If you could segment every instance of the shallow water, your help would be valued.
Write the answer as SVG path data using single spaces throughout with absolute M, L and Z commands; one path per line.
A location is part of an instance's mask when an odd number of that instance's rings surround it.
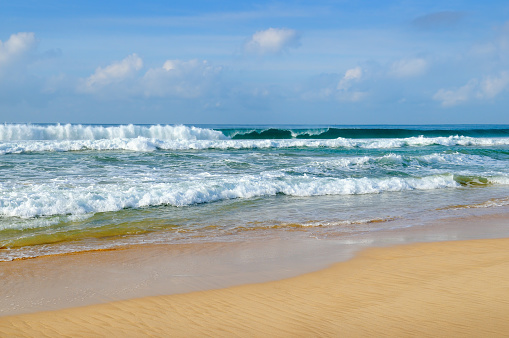
M 264 127 L 228 126 L 197 127 L 183 126 L 1 125 L 0 130 L 0 245 L 0 260 L 31 257 L 52 253 L 79 251 L 145 242 L 167 243 L 209 241 L 242 241 L 288 231 L 301 232 L 303 236 L 349 236 L 361 233 L 422 224 L 433 219 L 476 213 L 490 213 L 509 205 L 509 126 L 418 126 L 402 127 L 386 126 L 365 128 L 314 126 L 308 128 L 289 126 Z

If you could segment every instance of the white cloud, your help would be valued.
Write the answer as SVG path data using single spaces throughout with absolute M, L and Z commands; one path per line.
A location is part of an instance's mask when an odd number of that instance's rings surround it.
M 440 89 L 433 97 L 434 100 L 441 101 L 442 106 L 453 106 L 475 99 L 481 100 L 492 99 L 494 98 L 509 87 L 509 73 L 504 71 L 499 74 L 499 76 L 485 77 L 481 82 L 477 79 L 472 79 L 465 85 L 457 89 L 448 90 Z
M 351 87 L 352 83 L 356 82 L 360 80 L 362 76 L 362 71 L 361 67 L 356 67 L 346 71 L 344 76 L 343 77 L 339 82 L 337 86 L 338 91 L 339 90 L 347 90 Z
M 342 76 L 338 74 L 322 74 L 319 76 L 312 78 L 305 86 L 302 91 L 302 98 L 309 100 L 323 100 L 332 99 L 342 101 L 356 102 L 365 98 L 368 93 L 359 89 L 359 84 L 363 83 L 364 75 L 364 70 L 360 67 L 356 67 L 347 70 Z
M 214 86 L 218 82 L 218 78 L 222 71 L 222 67 L 212 66 L 205 60 L 200 61 L 195 59 L 186 61 L 180 60 L 167 60 L 161 68 L 152 68 L 148 70 L 141 80 L 141 85 L 144 95 L 150 97 L 167 97 L 195 98 L 201 96 L 206 92 L 216 89 Z
M 503 90 L 507 88 L 509 84 L 509 72 L 501 72 L 500 76 L 496 77 L 490 77 L 486 78 L 480 83 L 480 87 L 478 93 L 478 97 L 484 99 L 489 99 L 493 98 L 503 91 Z
M 143 66 L 143 60 L 135 54 L 133 54 L 120 61 L 111 64 L 103 68 L 99 67 L 90 77 L 81 80 L 77 88 L 79 92 L 92 93 L 105 98 L 120 98 L 128 96 L 171 98 L 195 98 L 216 92 L 221 87 L 219 77 L 222 72 L 222 67 L 212 66 L 205 60 L 183 60 L 173 59 L 165 61 L 161 67 L 150 68 L 144 73 L 138 72 Z
M 336 89 L 339 91 L 336 94 L 336 96 L 339 100 L 344 101 L 349 101 L 356 102 L 362 100 L 368 93 L 357 90 L 352 90 L 351 88 L 354 84 L 359 82 L 363 76 L 363 72 L 361 67 L 355 67 L 346 71 L 343 77 L 339 82 Z
M 394 62 L 391 66 L 390 70 L 390 74 L 393 76 L 402 78 L 403 77 L 411 77 L 421 75 L 427 70 L 428 65 L 427 61 L 421 58 L 416 58 L 414 59 L 405 59 Z
M 457 89 L 450 90 L 440 89 L 432 98 L 437 101 L 441 101 L 442 106 L 453 106 L 458 104 L 469 100 L 473 95 L 474 90 L 478 85 L 478 80 L 472 79 L 465 85 Z
M 300 46 L 300 36 L 297 31 L 292 29 L 280 28 L 270 28 L 266 30 L 259 31 L 252 35 L 250 39 L 246 43 L 244 47 L 245 51 L 249 53 L 260 54 L 270 54 L 279 53 L 290 48 L 296 48 Z
M 8 67 L 12 67 L 14 64 L 22 62 L 29 54 L 30 52 L 34 50 L 36 45 L 36 41 L 34 33 L 28 32 L 22 32 L 15 34 L 11 35 L 9 39 L 4 42 L 0 41 L 0 71 L 3 68 L 7 69 Z
M 86 79 L 85 80 L 81 88 L 85 91 L 93 91 L 97 89 L 113 83 L 118 83 L 133 76 L 138 71 L 143 67 L 143 60 L 135 54 L 131 54 L 124 59 L 113 63 L 103 68 L 99 67 L 96 69 L 95 73 Z

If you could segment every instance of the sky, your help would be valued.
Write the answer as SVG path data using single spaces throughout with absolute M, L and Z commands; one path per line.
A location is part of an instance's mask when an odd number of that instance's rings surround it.
M 341 0 L 289 1 L 170 1 L 154 0 L 134 1 L 0 0 L 0 123 L 205 124 L 509 124 L 509 1 L 357 1 Z

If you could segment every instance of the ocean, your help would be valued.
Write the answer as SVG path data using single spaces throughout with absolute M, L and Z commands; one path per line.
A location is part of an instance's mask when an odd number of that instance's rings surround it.
M 0 261 L 92 250 L 111 249 L 146 243 L 180 243 L 248 241 L 299 236 L 322 238 L 353 238 L 362 233 L 409 227 L 419 227 L 444 218 L 504 212 L 509 208 L 509 125 L 353 126 L 247 125 L 116 125 L 40 124 L 2 124 L 0 128 Z

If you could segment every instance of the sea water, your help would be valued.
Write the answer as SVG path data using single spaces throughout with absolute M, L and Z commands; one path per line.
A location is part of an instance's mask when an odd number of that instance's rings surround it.
M 0 261 L 51 254 L 120 247 L 124 245 L 147 243 L 189 243 L 209 241 L 242 241 L 292 235 L 321 237 L 348 236 L 398 227 L 421 226 L 431 220 L 460 215 L 496 212 L 509 208 L 509 126 L 495 125 L 387 126 L 342 126 L 116 125 L 0 124 Z

